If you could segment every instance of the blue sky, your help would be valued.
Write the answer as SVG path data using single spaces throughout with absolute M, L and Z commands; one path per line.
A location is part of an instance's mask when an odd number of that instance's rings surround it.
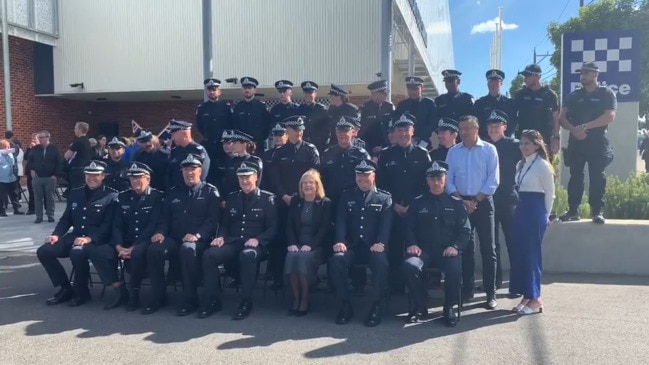
M 498 6 L 503 6 L 503 20 L 505 24 L 502 39 L 502 70 L 507 74 L 503 85 L 503 93 L 508 90 L 512 79 L 516 76 L 517 71 L 522 70 L 526 64 L 532 63 L 534 46 L 537 46 L 537 54 L 550 53 L 554 50 L 552 43 L 547 38 L 547 25 L 553 21 L 562 22 L 578 14 L 579 0 L 449 0 L 454 50 L 455 68 L 463 73 L 460 90 L 473 94 L 476 99 L 487 93 L 485 73 L 490 67 L 490 48 L 492 43 L 494 27 L 492 23 L 498 18 Z M 539 63 L 544 71 L 543 78 L 549 81 L 555 71 L 547 59 Z

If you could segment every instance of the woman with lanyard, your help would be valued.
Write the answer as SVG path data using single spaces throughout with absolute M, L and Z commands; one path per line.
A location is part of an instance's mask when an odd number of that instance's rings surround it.
M 543 311 L 543 304 L 540 297 L 542 266 L 542 243 L 545 231 L 550 222 L 549 217 L 552 208 L 554 197 L 554 170 L 548 159 L 548 155 L 543 138 L 537 130 L 524 130 L 521 135 L 520 142 L 520 148 L 524 158 L 518 165 L 515 179 L 519 200 L 514 217 L 513 244 L 511 248 L 510 292 L 523 295 L 523 300 L 512 310 L 521 314 L 530 314 Z
M 218 170 L 214 183 L 217 187 L 221 196 L 225 199 L 230 193 L 240 190 L 238 179 L 236 172 L 243 162 L 249 161 L 263 169 L 263 164 L 261 159 L 253 154 L 256 147 L 251 136 L 238 130 L 225 130 L 222 139 L 224 151 L 228 154 L 218 162 L 216 167 Z M 258 174 L 258 185 L 261 181 L 261 170 Z

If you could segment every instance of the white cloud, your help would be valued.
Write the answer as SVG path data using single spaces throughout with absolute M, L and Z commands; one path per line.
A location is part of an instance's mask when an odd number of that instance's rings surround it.
M 476 1 L 477 5 L 481 5 L 481 1 L 479 0 L 477 0 L 477 3 Z
M 485 33 L 494 32 L 496 31 L 496 26 L 499 21 L 498 16 L 496 18 L 474 25 L 471 30 L 471 34 Z M 502 22 L 503 30 L 513 30 L 518 28 L 518 24 L 508 23 Z
M 433 22 L 429 24 L 426 28 L 426 32 L 429 34 L 433 35 L 442 34 L 450 34 L 451 32 L 451 25 L 449 21 L 439 21 L 437 22 Z

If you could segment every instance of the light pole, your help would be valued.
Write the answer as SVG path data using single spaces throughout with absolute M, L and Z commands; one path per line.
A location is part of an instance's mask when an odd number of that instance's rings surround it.
M 5 104 L 5 108 L 6 130 L 12 130 L 12 117 L 11 94 L 10 69 L 10 48 L 8 32 L 7 0 L 0 0 L 2 16 L 2 34 L 3 64 L 4 84 Z

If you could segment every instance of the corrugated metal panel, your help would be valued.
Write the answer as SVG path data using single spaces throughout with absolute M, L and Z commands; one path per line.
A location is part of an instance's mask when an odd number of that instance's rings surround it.
M 376 73 L 380 71 L 380 1 L 374 0 L 246 0 L 220 0 L 215 2 L 214 37 L 215 75 L 224 78 L 249 75 L 258 78 L 262 86 L 271 86 L 278 79 L 289 79 L 296 83 L 309 79 L 322 84 L 332 82 L 343 84 L 363 84 L 376 80 Z
M 202 75 L 201 20 L 201 0 L 110 0 L 60 0 L 60 40 L 54 50 L 55 93 L 67 93 L 80 91 L 69 87 L 70 83 L 84 82 L 86 92 L 98 92 L 195 89 L 201 87 Z

